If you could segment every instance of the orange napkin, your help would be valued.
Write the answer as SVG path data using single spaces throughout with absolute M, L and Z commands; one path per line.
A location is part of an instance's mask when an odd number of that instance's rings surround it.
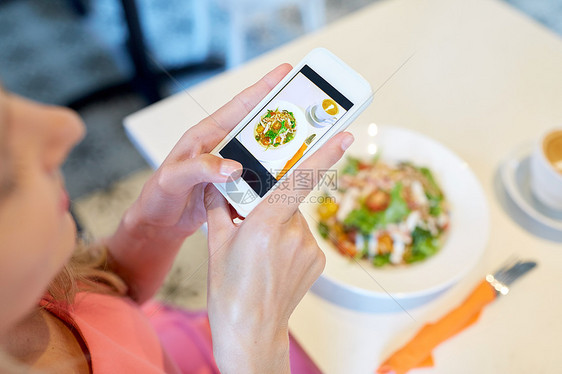
M 312 134 L 312 135 L 305 139 L 305 140 L 302 145 L 293 157 L 286 163 L 284 167 L 279 173 L 275 179 L 279 180 L 285 175 L 288 170 L 292 167 L 300 160 L 304 153 L 304 152 L 311 143 L 315 138 L 317 134 Z
M 278 180 L 282 178 L 286 173 L 295 163 L 299 161 L 299 159 L 303 156 L 304 152 L 308 146 L 308 145 L 305 141 L 293 157 L 286 163 L 284 167 L 279 173 L 276 178 Z
M 413 368 L 433 366 L 433 360 L 431 354 L 433 349 L 442 342 L 458 333 L 475 322 L 478 318 L 483 308 L 496 298 L 496 293 L 492 286 L 487 282 L 483 280 L 463 303 L 436 322 L 425 325 L 408 343 L 389 357 L 376 371 L 377 374 L 404 374 Z

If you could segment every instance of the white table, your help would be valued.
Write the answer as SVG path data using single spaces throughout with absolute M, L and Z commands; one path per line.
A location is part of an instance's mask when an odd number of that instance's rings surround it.
M 440 297 L 409 311 L 415 321 L 403 312 L 380 314 L 361 313 L 336 306 L 308 293 L 291 318 L 292 331 L 325 373 L 371 373 L 386 356 L 410 338 L 421 325 L 447 312 L 468 294 L 485 272 L 492 270 L 513 254 L 538 260 L 540 266 L 516 284 L 508 296 L 489 306 L 475 325 L 435 349 L 436 368 L 416 371 L 420 373 L 553 373 L 562 371 L 562 358 L 558 348 L 562 333 L 562 299 L 559 294 L 562 281 L 562 245 L 510 203 L 498 184 L 497 167 L 515 147 L 538 136 L 541 131 L 562 123 L 562 41 L 555 35 L 502 2 L 491 0 L 386 0 L 371 6 L 321 30 L 274 51 L 235 70 L 227 72 L 190 90 L 189 95 L 181 93 L 127 117 L 125 126 L 133 142 L 154 166 L 159 164 L 183 132 L 207 114 L 194 100 L 210 112 L 216 109 L 279 63 L 286 61 L 295 63 L 313 47 L 325 45 L 360 72 L 377 88 L 403 60 L 415 50 L 415 57 L 376 96 L 374 102 L 352 127 L 372 122 L 398 125 L 424 133 L 448 146 L 469 164 L 483 185 L 490 206 L 491 234 L 486 252 L 479 264 L 470 274 Z

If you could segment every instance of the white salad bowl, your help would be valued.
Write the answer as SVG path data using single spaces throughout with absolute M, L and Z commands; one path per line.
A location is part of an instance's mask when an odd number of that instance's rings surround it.
M 342 306 L 364 311 L 387 311 L 416 306 L 434 297 L 456 282 L 475 266 L 485 249 L 489 234 L 489 210 L 483 190 L 478 180 L 466 163 L 445 146 L 426 136 L 403 128 L 372 125 L 354 128 L 355 141 L 346 154 L 367 161 L 379 152 L 382 161 L 408 161 L 418 166 L 428 167 L 441 187 L 450 206 L 450 225 L 442 247 L 435 255 L 421 262 L 407 265 L 376 267 L 366 260 L 354 260 L 340 254 L 329 240 L 323 238 L 318 231 L 317 204 L 311 203 L 324 192 L 319 188 L 312 192 L 307 201 L 300 208 L 326 257 L 326 266 L 322 275 L 312 288 L 313 292 L 326 299 Z M 346 163 L 345 156 L 334 168 L 340 168 Z

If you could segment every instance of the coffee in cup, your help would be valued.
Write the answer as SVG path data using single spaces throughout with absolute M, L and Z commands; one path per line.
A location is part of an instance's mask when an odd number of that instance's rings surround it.
M 544 138 L 543 145 L 543 150 L 547 160 L 554 168 L 558 173 L 562 174 L 562 129 L 551 132 Z
M 334 100 L 330 99 L 325 99 L 319 104 L 314 106 L 313 110 L 314 116 L 317 121 L 321 123 L 332 124 L 336 122 L 336 116 L 339 112 L 339 108 L 337 104 Z
M 562 127 L 548 131 L 539 139 L 531 156 L 530 164 L 531 184 L 531 189 L 536 199 L 546 206 L 553 209 L 562 211 Z

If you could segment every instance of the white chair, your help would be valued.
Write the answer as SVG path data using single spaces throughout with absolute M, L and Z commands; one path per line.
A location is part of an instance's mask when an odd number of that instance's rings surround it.
M 292 6 L 298 6 L 300 12 L 303 25 L 305 31 L 310 32 L 320 28 L 325 24 L 325 0 L 215 0 L 216 4 L 222 9 L 226 10 L 228 14 L 229 20 L 226 57 L 226 64 L 227 68 L 232 68 L 242 63 L 246 58 L 246 35 L 253 16 L 257 14 L 274 14 L 285 7 Z

